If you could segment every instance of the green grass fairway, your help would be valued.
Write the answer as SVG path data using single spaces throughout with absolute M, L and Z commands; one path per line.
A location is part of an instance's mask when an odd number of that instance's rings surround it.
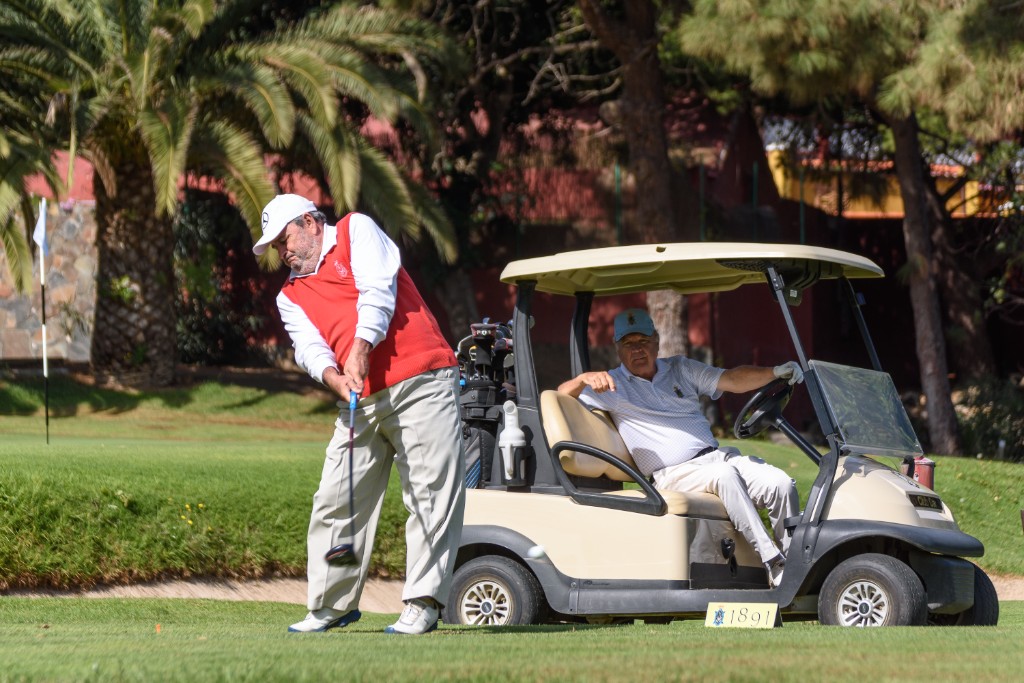
M 232 427 L 238 438 L 207 441 L 207 423 L 192 416 L 191 437 L 59 436 L 48 446 L 36 436 L 7 435 L 0 442 L 0 587 L 72 586 L 143 581 L 166 577 L 196 576 L 243 577 L 274 575 L 305 575 L 305 535 L 311 499 L 320 471 L 331 422 L 323 417 L 322 440 L 284 433 L 273 439 L 247 437 L 243 428 Z M 1024 575 L 1019 509 L 1024 508 L 1024 467 L 1015 464 L 959 458 L 942 458 L 936 471 L 937 489 L 952 508 L 963 530 L 980 538 L 987 552 L 978 562 L 987 572 Z M 404 526 L 407 515 L 401 501 L 397 476 L 392 476 L 371 561 L 373 572 L 398 577 L 404 570 Z M 728 441 L 789 471 L 805 499 L 817 470 L 796 448 L 762 441 L 744 442 Z M 0 417 L 0 434 L 10 418 Z
M 768 681 L 927 681 L 1018 681 L 1024 668 L 1024 602 L 1002 603 L 999 627 L 841 629 L 794 621 L 777 630 L 706 629 L 701 618 L 659 627 L 638 622 L 628 626 L 571 625 L 498 629 L 447 627 L 426 637 L 385 636 L 383 629 L 396 615 L 368 614 L 354 627 L 326 634 L 287 634 L 286 627 L 304 616 L 301 605 L 195 600 L 0 597 L 0 683 L 11 681 L 444 681 Z M 304 527 L 337 407 L 320 396 L 214 384 L 137 394 L 95 389 L 56 379 L 51 399 L 51 444 L 45 445 L 39 382 L 6 382 L 0 380 L 0 586 L 87 585 L 175 576 L 304 575 Z M 1024 505 L 1024 466 L 963 458 L 937 458 L 936 486 L 966 532 L 976 535 L 987 547 L 978 564 L 993 573 L 1024 575 L 1020 513 Z M 404 564 L 403 509 L 394 476 L 385 503 L 372 564 L 375 572 L 399 574 Z M 796 448 L 764 441 L 730 442 L 789 471 L 805 498 L 817 469 Z
M 312 497 L 320 475 L 326 442 L 307 440 L 208 443 L 203 438 L 163 440 L 119 438 L 61 437 L 46 445 L 26 436 L 0 438 L 0 588 L 47 586 L 63 588 L 191 576 L 246 577 L 276 575 L 305 576 L 305 537 Z M 392 476 L 373 554 L 374 572 L 399 575 L 405 568 L 404 525 L 407 515 L 401 500 L 398 476 Z
M 303 576 L 305 571 L 305 534 L 311 501 L 338 408 L 321 393 L 285 389 L 312 385 L 308 377 L 267 378 L 263 387 L 209 382 L 151 392 L 135 393 L 96 388 L 61 377 L 51 379 L 50 445 L 45 444 L 41 377 L 12 381 L 0 374 L 0 575 L 0 587 L 77 586 L 198 575 L 229 577 L 280 575 Z M 977 562 L 988 572 L 1024 575 L 1020 514 L 1024 504 L 1024 467 L 1016 464 L 966 458 L 936 457 L 936 488 L 950 506 L 962 528 L 985 543 L 986 555 Z M 404 571 L 404 523 L 407 516 L 399 495 L 397 477 L 392 477 L 371 562 L 374 573 L 398 576 Z M 723 441 L 785 469 L 793 476 L 804 499 L 818 470 L 796 447 L 761 440 Z
M 309 376 L 289 377 L 278 388 L 272 379 L 264 380 L 265 388 L 210 381 L 146 392 L 125 391 L 96 387 L 77 382 L 65 375 L 54 375 L 49 382 L 49 404 L 51 445 L 70 437 L 121 438 L 167 440 L 202 440 L 208 442 L 260 442 L 284 444 L 295 438 L 327 441 L 338 409 L 325 391 L 312 391 L 318 386 Z M 44 385 L 41 377 L 10 379 L 5 376 L 0 365 L 0 434 L 32 436 L 45 441 Z M 297 385 L 304 390 L 296 393 L 293 385 Z
M 859 629 L 824 628 L 813 622 L 794 622 L 773 630 L 707 629 L 700 619 L 664 625 L 526 627 L 501 629 L 441 627 L 436 633 L 421 637 L 388 636 L 381 632 L 395 615 L 367 614 L 354 626 L 325 634 L 288 634 L 287 625 L 301 616 L 301 607 L 271 603 L 241 603 L 200 600 L 148 600 L 4 598 L 0 600 L 0 681 L 332 681 L 433 681 L 456 680 L 503 681 L 839 681 L 1015 681 L 1024 669 L 1024 602 L 1004 603 L 1000 626 L 987 628 L 917 628 Z

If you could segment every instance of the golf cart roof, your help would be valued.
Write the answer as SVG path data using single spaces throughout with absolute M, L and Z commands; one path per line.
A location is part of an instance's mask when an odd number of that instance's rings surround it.
M 502 272 L 501 281 L 512 284 L 526 280 L 536 281 L 537 291 L 571 296 L 578 292 L 592 292 L 597 296 L 669 289 L 685 294 L 733 290 L 745 284 L 764 283 L 766 269 L 772 265 L 783 277 L 788 287 L 802 289 L 821 279 L 883 277 L 883 270 L 865 257 L 828 248 L 785 244 L 697 242 L 638 245 L 582 250 L 510 262 Z

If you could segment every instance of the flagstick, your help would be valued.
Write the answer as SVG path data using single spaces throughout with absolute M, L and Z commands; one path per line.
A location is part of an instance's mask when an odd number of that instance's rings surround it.
M 48 379 L 48 363 L 47 340 L 45 299 L 45 281 L 44 258 L 44 249 L 41 245 L 39 250 L 41 293 L 42 344 L 43 360 L 44 392 L 45 419 L 46 433 L 46 443 L 49 444 L 49 415 L 48 406 L 49 402 Z

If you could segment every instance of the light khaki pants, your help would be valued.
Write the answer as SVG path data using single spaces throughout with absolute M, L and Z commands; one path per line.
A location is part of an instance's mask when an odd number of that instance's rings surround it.
M 656 488 L 687 492 L 710 492 L 720 497 L 734 526 L 755 549 L 765 563 L 774 559 L 781 550 L 784 554 L 788 549 L 790 539 L 784 529 L 785 519 L 799 513 L 799 500 L 795 482 L 782 470 L 757 457 L 741 455 L 735 448 L 725 447 L 689 461 L 654 472 Z M 767 508 L 774 538 L 768 535 L 757 511 L 761 508 Z
M 367 576 L 376 529 L 393 462 L 400 476 L 404 504 L 409 513 L 406 529 L 406 581 L 402 600 L 430 596 L 443 604 L 449 594 L 453 566 L 461 535 L 465 500 L 464 483 L 464 459 L 458 403 L 458 368 L 452 367 L 423 373 L 360 400 L 356 412 L 354 450 L 354 512 L 349 509 L 349 414 L 347 401 L 343 402 L 333 438 L 327 448 L 321 481 L 314 498 L 308 534 L 308 607 L 311 612 L 326 607 L 345 612 L 357 607 Z M 360 566 L 327 565 L 323 555 L 333 546 L 352 542 Z

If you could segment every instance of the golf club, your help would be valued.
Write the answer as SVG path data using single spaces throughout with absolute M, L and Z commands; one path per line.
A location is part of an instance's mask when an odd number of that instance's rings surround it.
M 349 527 L 349 542 L 338 545 L 327 551 L 324 559 L 329 563 L 339 565 L 357 565 L 358 561 L 354 547 L 354 521 L 355 517 L 354 496 L 354 428 L 355 414 L 358 398 L 357 392 L 350 390 L 349 411 L 348 475 L 349 489 L 349 511 L 350 517 L 353 521 Z

